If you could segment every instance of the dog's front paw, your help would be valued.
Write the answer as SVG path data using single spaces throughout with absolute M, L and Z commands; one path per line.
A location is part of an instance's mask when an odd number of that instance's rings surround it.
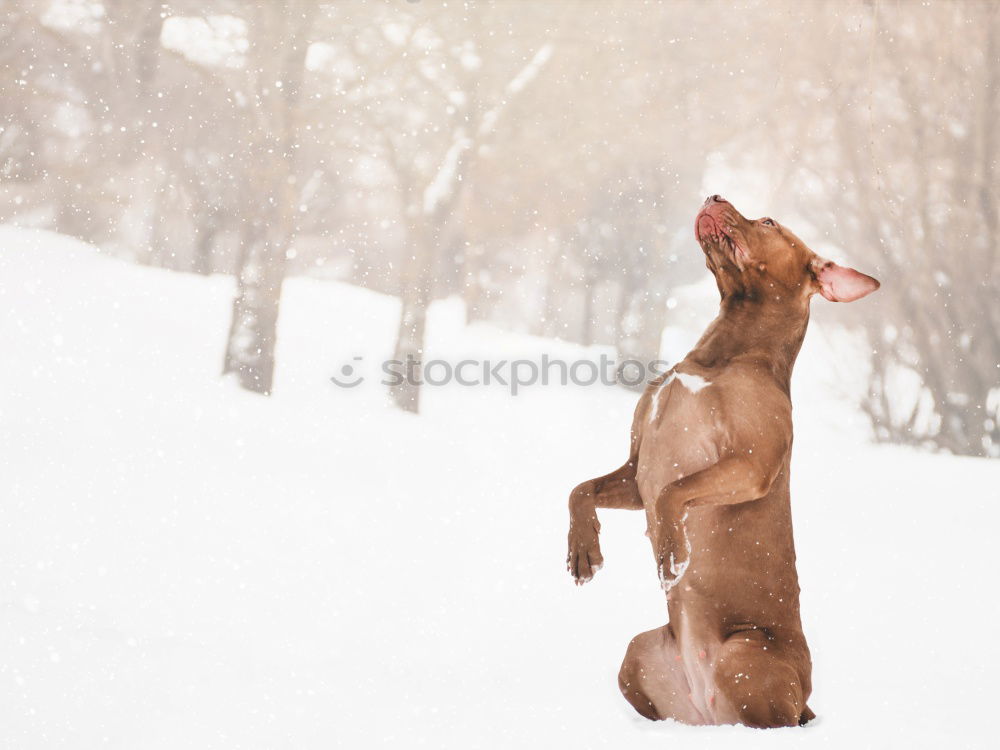
M 600 550 L 599 537 L 600 525 L 595 514 L 581 518 L 571 517 L 568 544 L 567 569 L 573 577 L 577 585 L 581 585 L 591 580 L 596 572 L 603 566 L 603 557 Z

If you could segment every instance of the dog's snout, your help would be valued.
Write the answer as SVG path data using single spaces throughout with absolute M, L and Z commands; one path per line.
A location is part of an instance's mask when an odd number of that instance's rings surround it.
M 713 194 L 707 198 L 706 202 L 707 204 L 716 203 L 723 203 L 727 202 L 723 197 L 717 194 Z

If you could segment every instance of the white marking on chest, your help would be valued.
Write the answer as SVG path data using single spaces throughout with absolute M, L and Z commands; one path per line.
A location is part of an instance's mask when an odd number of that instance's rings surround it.
M 676 371 L 665 378 L 662 383 L 658 386 L 651 399 L 652 403 L 648 423 L 651 424 L 658 418 L 660 402 L 664 390 L 676 379 L 688 390 L 693 394 L 695 394 L 712 383 L 699 375 L 685 373 Z
M 648 423 L 651 424 L 656 420 L 659 408 L 659 403 L 662 392 L 675 378 L 675 373 L 671 373 L 657 388 L 651 399 L 652 406 L 648 420 Z
M 694 374 L 689 374 L 680 372 L 676 372 L 675 374 L 680 383 L 690 391 L 695 394 L 712 383 L 702 377 Z

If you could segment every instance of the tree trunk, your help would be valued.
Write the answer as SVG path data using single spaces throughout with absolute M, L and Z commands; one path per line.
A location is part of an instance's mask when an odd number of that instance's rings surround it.
M 594 315 L 594 296 L 596 292 L 595 286 L 598 278 L 589 273 L 585 273 L 582 278 L 583 282 L 582 288 L 583 298 L 582 316 L 580 334 L 580 341 L 583 346 L 588 347 L 594 343 L 593 331 L 594 327 L 593 321 Z
M 401 299 L 401 313 L 393 359 L 402 364 L 404 377 L 401 382 L 390 387 L 390 392 L 394 401 L 402 410 L 418 414 L 420 401 L 420 389 L 422 373 L 423 341 L 426 327 L 427 295 L 419 289 L 405 291 Z
M 210 275 L 213 271 L 213 251 L 219 223 L 214 211 L 203 217 L 196 228 L 197 235 L 194 250 L 194 256 L 192 260 L 192 270 L 196 273 L 202 275 Z
M 237 279 L 237 292 L 233 303 L 231 324 L 223 373 L 235 372 L 242 388 L 265 395 L 272 393 L 278 315 L 283 278 L 286 241 L 279 231 L 271 230 L 259 234 L 245 249 L 246 259 L 241 265 Z
M 395 404 L 405 411 L 419 413 L 423 350 L 427 310 L 431 297 L 430 289 L 433 248 L 422 223 L 418 221 L 411 225 L 410 237 L 412 250 L 408 256 L 402 279 L 402 286 L 400 290 L 401 308 L 393 359 L 402 365 L 403 381 L 390 385 L 390 393 Z
M 651 295 L 644 290 L 632 288 L 623 289 L 623 299 L 618 312 L 616 349 L 619 363 L 617 373 L 620 384 L 632 390 L 643 391 L 651 374 L 646 368 L 649 363 L 659 358 L 661 338 L 665 322 L 665 315 L 662 300 L 658 299 L 658 295 Z M 641 366 L 641 372 L 636 372 L 633 367 L 625 367 L 628 361 L 638 362 Z M 628 325 L 626 320 L 634 316 L 634 325 Z
M 288 247 L 294 233 L 296 127 L 293 119 L 303 81 L 308 30 L 314 8 L 307 4 L 302 12 L 292 12 L 291 0 L 258 5 L 251 36 L 249 75 L 257 75 L 256 92 L 260 104 L 256 113 L 258 126 L 252 136 L 247 172 L 243 181 L 248 214 L 255 223 L 244 236 L 237 273 L 237 293 L 234 301 L 223 371 L 236 373 L 241 387 L 265 395 L 272 393 L 279 307 Z

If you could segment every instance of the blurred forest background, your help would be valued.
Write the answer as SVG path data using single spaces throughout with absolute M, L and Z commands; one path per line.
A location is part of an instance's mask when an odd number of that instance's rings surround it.
M 692 219 L 706 192 L 721 192 L 705 178 L 713 167 L 739 176 L 762 211 L 790 224 L 806 241 L 880 278 L 884 285 L 866 308 L 838 308 L 838 319 L 862 337 L 868 385 L 862 404 L 877 440 L 910 443 L 972 455 L 1000 455 L 1000 245 L 998 158 L 1000 151 L 1000 4 L 989 2 L 641 2 L 637 0 L 421 0 L 175 0 L 0 0 L 0 221 L 50 228 L 95 243 L 106 252 L 179 272 L 232 274 L 236 290 L 222 367 L 248 389 L 270 394 L 283 278 L 319 274 L 400 298 L 396 358 L 422 351 L 426 310 L 434 299 L 459 295 L 469 318 L 541 336 L 614 347 L 621 359 L 657 357 L 672 291 L 705 276 L 703 257 L 692 238 Z M 403 387 L 392 394 L 399 407 L 417 411 L 420 389 Z

